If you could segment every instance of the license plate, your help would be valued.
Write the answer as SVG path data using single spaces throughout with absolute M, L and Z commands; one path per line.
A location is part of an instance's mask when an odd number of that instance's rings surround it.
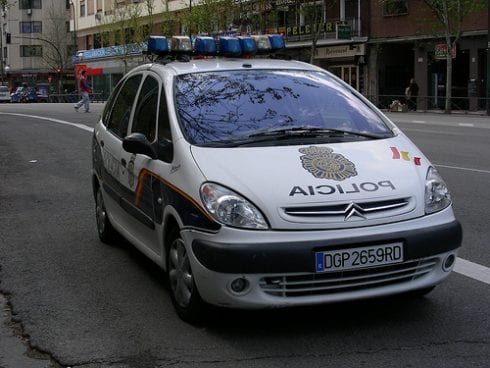
M 403 248 L 402 243 L 394 243 L 377 246 L 364 247 L 321 252 L 315 252 L 316 268 L 316 272 L 328 272 L 349 270 L 358 269 L 376 266 L 394 264 L 403 262 Z

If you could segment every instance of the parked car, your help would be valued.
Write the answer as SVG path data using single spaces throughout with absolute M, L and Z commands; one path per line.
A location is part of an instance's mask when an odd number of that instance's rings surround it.
M 8 86 L 5 86 L 1 85 L 0 88 L 0 102 L 10 102 L 10 92 Z
M 98 235 L 103 242 L 114 242 L 120 233 L 167 272 L 173 304 L 180 318 L 192 322 L 200 320 L 209 304 L 224 307 L 249 309 L 311 305 L 407 293 L 423 296 L 450 275 L 462 240 L 462 229 L 453 212 L 451 196 L 444 181 L 429 160 L 402 131 L 360 93 L 332 74 L 311 64 L 274 58 L 238 58 L 239 49 L 251 50 L 256 39 L 226 37 L 219 40 L 219 52 L 212 38 L 197 38 L 195 55 L 206 55 L 201 60 L 175 55 L 178 61 L 168 61 L 168 39 L 156 37 L 150 40 L 147 50 L 162 57 L 161 61 L 137 67 L 123 77 L 110 97 L 94 130 L 92 152 L 93 167 L 92 180 Z M 281 42 L 278 36 L 262 36 L 257 40 L 270 49 Z M 217 53 L 230 54 L 235 58 L 208 58 Z
M 35 88 L 31 87 L 17 87 L 17 89 L 11 94 L 10 98 L 11 102 L 15 103 L 22 102 L 37 102 L 38 98 Z

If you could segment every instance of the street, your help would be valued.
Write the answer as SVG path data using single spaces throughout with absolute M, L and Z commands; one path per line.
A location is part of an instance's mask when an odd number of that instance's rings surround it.
M 488 246 L 490 215 L 490 117 L 459 114 L 389 113 L 390 117 L 421 149 L 437 168 L 451 189 L 456 214 L 463 227 L 463 246 L 460 250 L 455 270 L 447 280 L 426 297 L 419 299 L 397 297 L 313 307 L 249 312 L 220 310 L 206 325 L 196 327 L 182 322 L 174 312 L 164 274 L 130 245 L 107 246 L 99 241 L 95 225 L 94 204 L 90 181 L 92 128 L 102 112 L 103 104 L 92 104 L 90 114 L 74 111 L 72 104 L 1 104 L 0 109 L 0 307 L 3 313 L 0 319 L 0 368 L 43 368 L 76 367 L 92 368 L 195 367 L 309 367 L 490 367 L 490 250 Z

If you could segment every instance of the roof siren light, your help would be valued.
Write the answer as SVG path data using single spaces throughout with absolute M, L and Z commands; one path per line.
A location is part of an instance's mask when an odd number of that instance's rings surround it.
M 192 43 L 190 37 L 186 36 L 173 36 L 171 39 L 171 50 L 175 52 L 188 53 L 192 53 L 193 51 Z
M 220 49 L 219 50 L 221 55 L 228 56 L 240 56 L 242 52 L 240 45 L 239 39 L 235 37 L 220 37 L 219 40 Z
M 270 52 L 272 48 L 271 45 L 269 38 L 267 35 L 252 35 L 251 37 L 255 40 L 257 47 L 258 52 Z
M 240 45 L 241 48 L 244 55 L 252 55 L 256 53 L 257 51 L 257 45 L 255 41 L 252 37 L 248 36 L 239 36 L 238 38 Z
M 168 54 L 169 50 L 169 44 L 167 38 L 163 36 L 150 36 L 148 41 L 148 45 L 147 47 L 148 53 L 154 54 L 160 56 L 162 56 Z
M 196 54 L 204 56 L 212 56 L 217 54 L 217 48 L 215 40 L 212 37 L 208 36 L 199 36 L 195 38 L 194 45 L 194 49 L 196 53 Z
M 284 49 L 285 47 L 285 42 L 283 36 L 279 34 L 268 35 L 271 46 L 271 47 L 273 50 L 277 50 Z

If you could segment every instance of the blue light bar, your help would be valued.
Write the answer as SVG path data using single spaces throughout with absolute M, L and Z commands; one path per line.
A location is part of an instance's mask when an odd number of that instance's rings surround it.
M 215 40 L 211 37 L 207 36 L 198 36 L 195 40 L 194 45 L 194 49 L 196 53 L 196 54 L 205 56 L 212 55 L 216 55 L 217 51 L 217 48 Z
M 252 37 L 246 36 L 240 36 L 238 37 L 240 45 L 240 46 L 242 50 L 243 54 L 250 55 L 255 54 L 257 51 L 257 45 L 255 41 Z
M 268 35 L 271 46 L 272 49 L 275 50 L 284 49 L 285 47 L 285 42 L 283 36 L 279 34 L 276 34 L 272 35 Z
M 237 56 L 241 55 L 242 52 L 238 38 L 234 37 L 220 37 L 219 40 L 220 50 L 219 50 L 221 55 L 230 56 Z
M 150 36 L 148 41 L 148 45 L 147 49 L 149 53 L 161 56 L 164 55 L 168 54 L 169 50 L 169 46 L 168 41 L 165 36 Z

